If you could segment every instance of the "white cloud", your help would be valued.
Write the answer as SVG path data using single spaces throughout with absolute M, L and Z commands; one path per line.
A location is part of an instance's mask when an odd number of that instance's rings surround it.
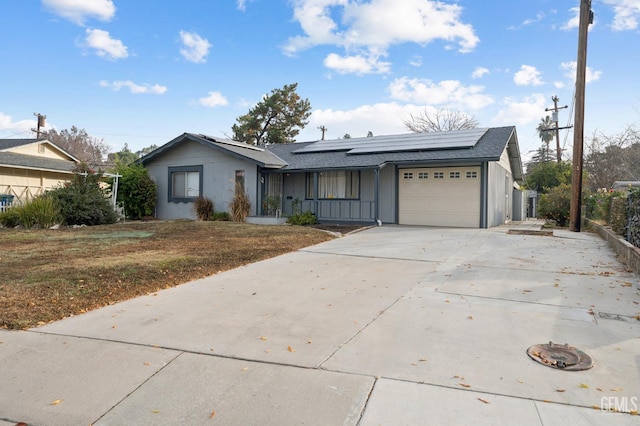
M 321 138 L 320 130 L 315 130 L 320 126 L 324 126 L 328 129 L 327 138 L 334 139 L 341 138 L 347 133 L 353 137 L 365 137 L 370 130 L 375 135 L 382 135 L 408 133 L 403 123 L 411 114 L 417 115 L 424 111 L 424 106 L 392 102 L 390 103 L 379 103 L 372 105 L 364 105 L 351 110 L 344 110 L 322 109 L 314 110 L 309 119 L 309 124 L 301 133 L 298 140 L 303 141 L 316 140 Z
M 574 28 L 578 28 L 579 27 L 580 9 L 579 7 L 575 7 L 568 10 L 574 15 L 565 23 L 565 24 L 561 26 L 561 29 L 566 31 Z
M 219 92 L 212 91 L 208 93 L 208 97 L 198 98 L 198 102 L 200 105 L 212 108 L 219 106 L 223 106 L 228 105 L 228 100 Z
M 418 67 L 422 66 L 422 57 L 418 55 L 414 55 L 409 61 L 409 65 L 416 67 Z
M 108 21 L 112 19 L 115 14 L 116 8 L 111 0 L 42 0 L 42 5 L 53 13 L 62 17 L 78 25 L 83 25 L 88 18 L 94 17 L 102 21 Z
M 634 30 L 639 27 L 640 13 L 640 1 L 636 0 L 615 0 L 611 2 L 614 3 L 613 8 L 615 13 L 612 28 L 617 31 Z
M 248 2 L 250 2 L 253 0 L 237 0 L 237 9 L 244 12 L 246 10 L 246 6 Z
M 539 86 L 545 83 L 541 80 L 541 74 L 539 70 L 535 67 L 528 65 L 522 65 L 519 71 L 514 74 L 514 81 L 516 85 L 523 86 Z
M 566 71 L 565 76 L 570 79 L 571 83 L 575 83 L 577 75 L 577 63 L 578 62 L 574 61 L 560 63 L 561 68 Z M 590 83 L 599 79 L 603 71 L 597 71 L 587 66 L 585 76 L 585 82 Z
M 36 127 L 36 121 L 37 120 L 33 119 L 14 121 L 11 116 L 0 112 L 0 131 L 12 132 L 19 133 L 25 132 L 29 132 L 31 128 Z
M 120 40 L 112 38 L 107 31 L 96 29 L 87 29 L 86 32 L 85 46 L 96 50 L 96 54 L 101 57 L 105 57 L 109 59 L 122 59 L 128 57 L 128 48 Z
M 377 74 L 386 73 L 390 72 L 390 63 L 386 62 L 380 61 L 378 57 L 373 56 L 365 57 L 360 55 L 350 56 L 341 56 L 332 52 L 324 59 L 324 66 L 341 74 L 355 74 L 359 75 L 376 73 Z
M 205 63 L 211 45 L 208 40 L 203 38 L 196 33 L 180 31 L 180 37 L 183 47 L 181 47 L 180 52 L 185 59 L 194 63 Z
M 538 12 L 535 18 L 529 18 L 522 22 L 522 26 L 525 26 L 542 21 L 545 17 L 545 14 L 542 12 Z
M 148 84 L 137 84 L 132 81 L 128 80 L 124 81 L 118 81 L 108 82 L 103 80 L 99 83 L 101 87 L 106 87 L 110 88 L 115 91 L 119 91 L 123 88 L 128 88 L 132 94 L 153 94 L 162 95 L 168 90 L 166 86 L 162 86 L 157 84 L 152 85 Z
M 290 37 L 283 49 L 286 54 L 293 55 L 303 50 L 321 45 L 334 45 L 344 48 L 346 53 L 345 57 L 353 57 L 355 52 L 361 57 L 386 56 L 387 49 L 391 46 L 406 43 L 416 43 L 422 45 L 438 40 L 447 43 L 446 47 L 456 43 L 460 52 L 471 52 L 479 42 L 472 26 L 461 21 L 462 6 L 430 0 L 373 0 L 366 2 L 351 0 L 294 0 L 294 19 L 300 23 L 304 35 Z M 335 17 L 341 13 L 341 20 Z
M 561 89 L 565 87 L 567 85 L 563 82 L 559 81 L 556 81 L 553 83 L 555 88 Z
M 456 106 L 463 110 L 466 109 L 479 109 L 494 103 L 494 99 L 490 96 L 483 94 L 484 87 L 476 85 L 466 86 L 459 81 L 453 80 L 445 80 L 435 83 L 427 79 L 411 79 L 407 77 L 402 77 L 391 82 L 388 88 L 393 99 L 408 102 L 424 105 L 449 105 Z
M 478 79 L 482 78 L 490 73 L 490 72 L 487 68 L 481 67 L 476 67 L 473 72 L 472 74 L 472 78 L 474 79 Z
M 541 94 L 534 94 L 521 100 L 511 97 L 507 97 L 502 100 L 502 105 L 496 117 L 493 118 L 492 122 L 497 125 L 522 125 L 539 120 L 541 113 L 545 108 L 545 96 Z

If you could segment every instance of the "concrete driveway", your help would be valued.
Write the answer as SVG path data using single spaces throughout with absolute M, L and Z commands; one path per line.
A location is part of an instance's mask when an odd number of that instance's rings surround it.
M 640 409 L 640 320 L 640 280 L 619 263 L 604 241 L 594 234 L 556 231 L 553 237 L 507 234 L 508 227 L 479 230 L 384 226 L 362 232 L 24 332 L 0 331 L 0 425 L 22 422 L 47 425 L 164 425 L 187 424 L 262 425 L 306 424 L 311 425 L 517 424 L 524 425 L 609 424 L 637 424 L 639 417 L 602 410 L 634 411 Z M 595 367 L 585 371 L 564 371 L 538 364 L 526 356 L 528 346 L 550 342 L 571 344 L 594 358 Z

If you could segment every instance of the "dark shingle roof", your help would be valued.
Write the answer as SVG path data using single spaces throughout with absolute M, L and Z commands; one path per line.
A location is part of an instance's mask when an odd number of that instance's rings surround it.
M 43 139 L 0 139 L 0 151 L 20 146 L 26 145 L 37 142 L 38 141 Z
M 417 151 L 368 153 L 364 154 L 350 154 L 346 151 L 341 151 L 294 153 L 317 142 L 271 145 L 267 148 L 286 162 L 287 166 L 280 170 L 284 171 L 323 170 L 332 169 L 361 168 L 375 168 L 387 164 L 431 163 L 436 164 L 448 162 L 465 162 L 498 161 L 505 148 L 509 145 L 510 160 L 515 179 L 521 179 L 521 166 L 514 126 L 509 127 L 488 128 L 473 147 L 469 147 L 425 150 Z M 400 143 L 406 135 L 398 135 L 397 138 Z
M 66 160 L 49 158 L 9 152 L 0 152 L 0 166 L 5 167 L 12 167 L 61 172 L 72 172 L 76 166 L 75 162 Z
M 284 161 L 268 150 L 239 142 L 221 138 L 216 138 L 200 134 L 185 133 L 138 160 L 139 163 L 146 164 L 163 153 L 166 152 L 176 145 L 187 140 L 193 141 L 227 153 L 233 156 L 249 160 L 265 168 L 280 168 L 286 165 Z
M 388 164 L 434 164 L 491 161 L 498 161 L 507 147 L 514 179 L 520 180 L 522 176 L 522 169 L 515 128 L 515 126 L 483 129 L 473 132 L 479 138 L 473 146 L 453 147 L 389 152 L 359 153 L 350 153 L 348 149 L 340 151 L 332 150 L 319 152 L 315 149 L 304 149 L 328 141 L 321 141 L 287 144 L 276 144 L 261 148 L 226 139 L 209 137 L 201 134 L 185 133 L 138 160 L 138 163 L 147 164 L 183 141 L 193 141 L 227 153 L 233 156 L 254 162 L 262 167 L 286 171 L 305 171 L 339 169 L 355 169 L 376 168 Z M 397 140 L 399 144 L 406 143 L 408 139 L 415 139 L 415 134 L 384 136 L 384 140 L 393 142 Z M 440 140 L 446 140 L 448 135 L 444 131 Z M 329 141 L 334 148 L 339 141 Z M 450 132 L 451 138 L 457 137 L 454 132 Z

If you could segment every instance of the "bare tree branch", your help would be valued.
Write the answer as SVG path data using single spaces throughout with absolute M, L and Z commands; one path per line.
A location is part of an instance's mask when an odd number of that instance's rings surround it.
M 477 128 L 479 124 L 477 120 L 472 116 L 458 110 L 451 109 L 445 106 L 432 113 L 426 109 L 418 115 L 410 114 L 409 118 L 403 122 L 404 126 L 409 130 L 416 133 L 449 131 L 456 130 L 460 130 Z

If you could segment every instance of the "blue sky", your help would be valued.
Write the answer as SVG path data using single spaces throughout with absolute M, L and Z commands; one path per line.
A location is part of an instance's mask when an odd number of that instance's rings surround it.
M 127 144 L 134 151 L 153 144 L 162 145 L 185 131 L 230 137 L 232 125 L 270 90 L 298 82 L 298 94 L 310 100 L 313 110 L 309 125 L 299 134 L 298 141 L 319 140 L 321 124 L 328 129 L 326 137 L 359 136 L 406 133 L 403 123 L 410 115 L 446 106 L 475 116 L 483 127 L 516 125 L 523 157 L 541 145 L 534 129 L 557 94 L 561 106 L 573 104 L 579 0 L 534 0 L 528 1 L 482 0 L 437 1 L 423 0 L 202 0 L 161 1 L 155 0 L 2 0 L 0 8 L 0 138 L 33 138 L 37 112 L 47 116 L 47 126 L 61 130 L 75 125 L 107 143 L 115 152 Z M 594 22 L 589 33 L 585 134 L 600 131 L 610 134 L 621 132 L 627 124 L 640 123 L 640 0 L 593 0 Z M 573 133 L 562 131 L 560 140 L 565 141 L 570 158 Z M 568 108 L 560 113 L 561 127 L 573 120 Z

